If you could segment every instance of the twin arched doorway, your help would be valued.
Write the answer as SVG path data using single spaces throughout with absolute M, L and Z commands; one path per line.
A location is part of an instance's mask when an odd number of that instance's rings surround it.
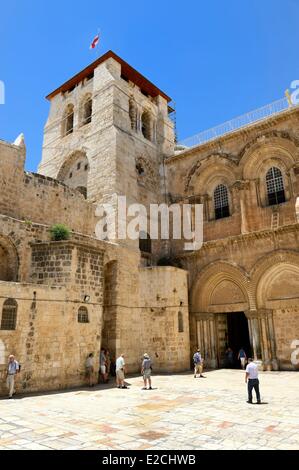
M 281 250 L 267 255 L 257 262 L 248 275 L 242 269 L 225 262 L 212 263 L 204 268 L 199 274 L 193 285 L 191 293 L 191 350 L 200 347 L 205 357 L 208 366 L 213 368 L 225 366 L 226 361 L 225 352 L 229 346 L 233 350 L 236 363 L 238 351 L 242 346 L 247 354 L 262 362 L 265 369 L 297 369 L 291 361 L 292 351 L 291 346 L 292 342 L 299 334 L 299 254 L 295 252 L 289 252 Z M 292 325 L 292 329 L 285 326 Z
M 229 347 L 233 352 L 234 363 L 232 366 L 236 364 L 239 349 L 244 348 L 249 357 L 251 354 L 251 345 L 249 333 L 249 326 L 245 313 L 249 308 L 249 302 L 247 292 L 247 280 L 245 274 L 237 268 L 227 263 L 220 262 L 218 263 L 213 263 L 204 269 L 199 275 L 198 279 L 195 283 L 192 293 L 191 322 L 193 330 L 193 349 L 199 347 L 204 355 L 208 366 L 213 368 L 226 366 L 227 358 L 226 353 Z

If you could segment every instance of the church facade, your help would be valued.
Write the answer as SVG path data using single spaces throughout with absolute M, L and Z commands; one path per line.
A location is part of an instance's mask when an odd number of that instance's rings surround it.
M 199 346 L 209 368 L 225 366 L 225 351 L 230 346 L 235 353 L 242 347 L 267 370 L 293 370 L 298 367 L 293 358 L 299 339 L 299 229 L 296 201 L 299 194 L 299 109 L 295 107 L 198 146 L 185 149 L 176 145 L 169 97 L 113 52 L 110 51 L 48 95 L 51 109 L 45 126 L 42 157 L 37 174 L 24 171 L 26 148 L 22 136 L 13 144 L 0 141 L 1 188 L 0 209 L 0 391 L 4 393 L 5 365 L 9 354 L 15 354 L 23 366 L 18 386 L 21 391 L 56 389 L 79 385 L 84 382 L 84 365 L 87 355 L 92 351 L 97 357 L 101 346 L 107 347 L 114 358 L 121 353 L 125 354 L 129 372 L 138 372 L 142 355 L 146 351 L 153 357 L 155 371 L 174 372 L 190 369 L 192 351 Z M 152 204 L 203 204 L 203 247 L 196 251 L 185 252 L 181 240 L 151 240 L 147 233 L 136 239 L 99 240 L 96 236 L 97 208 L 104 203 L 116 207 L 119 196 L 126 196 L 127 204 L 141 203 L 147 208 Z M 69 239 L 53 241 L 50 228 L 55 224 L 63 224 L 71 230 Z

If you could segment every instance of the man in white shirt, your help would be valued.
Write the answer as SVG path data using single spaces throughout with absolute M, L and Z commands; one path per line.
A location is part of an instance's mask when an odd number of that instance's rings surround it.
M 7 369 L 7 380 L 6 380 L 8 391 L 9 389 L 9 398 L 10 400 L 13 396 L 15 392 L 14 386 L 15 384 L 15 376 L 19 371 L 20 369 L 19 364 L 15 359 L 14 355 L 10 355 L 8 364 Z
M 116 379 L 117 387 L 120 388 L 126 389 L 127 387 L 125 384 L 124 379 L 125 381 L 125 365 L 124 354 L 122 354 L 117 358 L 116 363 Z
M 252 392 L 253 388 L 254 388 L 256 395 L 257 400 L 257 404 L 261 403 L 259 387 L 258 370 L 258 368 L 251 358 L 249 358 L 247 368 L 246 366 L 245 382 L 248 383 L 248 399 L 247 403 L 251 403 L 252 405 Z

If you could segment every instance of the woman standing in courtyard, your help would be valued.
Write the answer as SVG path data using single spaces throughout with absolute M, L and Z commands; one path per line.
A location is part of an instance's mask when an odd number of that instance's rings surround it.
M 85 363 L 86 369 L 86 377 L 88 381 L 89 386 L 92 387 L 94 386 L 94 354 L 92 353 L 91 352 L 86 360 L 86 365 Z

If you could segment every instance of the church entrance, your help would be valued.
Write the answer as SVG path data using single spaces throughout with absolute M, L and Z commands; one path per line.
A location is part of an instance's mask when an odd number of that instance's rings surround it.
M 223 367 L 240 368 L 240 361 L 238 361 L 238 353 L 241 348 L 245 350 L 247 357 L 251 357 L 251 350 L 248 325 L 248 321 L 244 313 L 245 312 L 232 312 L 228 313 L 222 313 L 217 315 L 218 355 L 218 367 Z

